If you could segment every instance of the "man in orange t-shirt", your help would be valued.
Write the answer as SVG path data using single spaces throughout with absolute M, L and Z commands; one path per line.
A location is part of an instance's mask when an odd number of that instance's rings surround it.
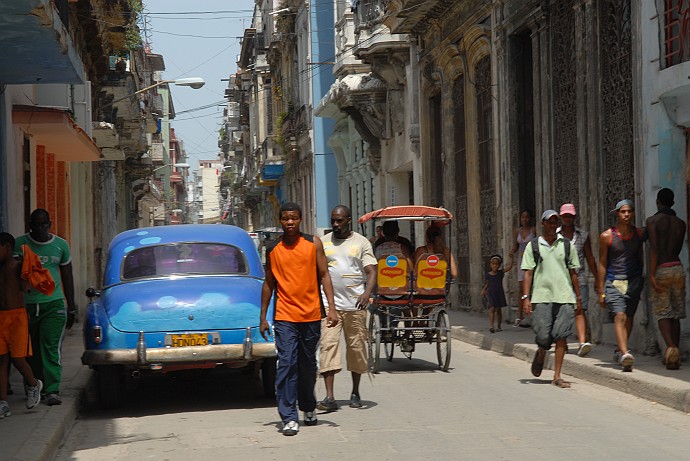
M 314 390 L 317 375 L 316 350 L 319 341 L 322 317 L 327 317 L 327 327 L 337 326 L 338 318 L 335 308 L 333 289 L 326 258 L 321 240 L 317 237 L 301 233 L 300 228 L 302 213 L 300 206 L 290 202 L 282 205 L 279 213 L 283 234 L 280 239 L 266 249 L 266 277 L 262 288 L 260 330 L 265 340 L 270 332 L 266 316 L 271 297 L 275 292 L 275 315 L 274 320 L 275 342 L 278 353 L 278 362 L 276 380 L 276 394 L 278 409 L 283 425 L 283 435 L 296 435 L 299 430 L 297 405 L 304 414 L 304 425 L 311 426 L 318 424 L 315 413 L 316 401 Z M 322 285 L 328 304 L 328 313 L 326 316 L 320 293 Z

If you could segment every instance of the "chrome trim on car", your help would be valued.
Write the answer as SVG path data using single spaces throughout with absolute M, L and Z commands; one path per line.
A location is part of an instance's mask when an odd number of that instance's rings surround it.
M 202 346 L 171 347 L 157 348 L 143 348 L 143 362 L 140 362 L 139 345 L 134 349 L 86 350 L 82 356 L 82 365 L 143 365 L 155 363 L 171 363 L 226 362 L 277 357 L 275 342 L 268 343 L 252 343 L 249 358 L 246 358 L 245 344 L 222 344 Z

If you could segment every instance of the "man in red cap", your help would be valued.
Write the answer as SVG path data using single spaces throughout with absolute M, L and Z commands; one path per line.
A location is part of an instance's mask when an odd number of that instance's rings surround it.
M 576 207 L 571 203 L 566 203 L 561 206 L 559 214 L 561 219 L 561 227 L 557 230 L 564 237 L 568 239 L 577 251 L 578 256 L 580 263 L 580 267 L 577 272 L 582 303 L 582 308 L 575 311 L 575 323 L 579 344 L 577 355 L 581 357 L 585 356 L 590 352 L 592 347 L 591 343 L 586 340 L 588 302 L 589 298 L 588 284 L 584 262 L 585 260 L 596 281 L 597 271 L 596 264 L 591 247 L 591 244 L 588 232 L 574 225 L 576 214 Z

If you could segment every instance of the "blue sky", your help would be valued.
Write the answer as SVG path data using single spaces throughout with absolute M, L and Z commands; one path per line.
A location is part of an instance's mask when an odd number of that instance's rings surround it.
M 171 125 L 175 130 L 177 137 L 183 140 L 189 162 L 193 169 L 197 168 L 199 159 L 215 159 L 218 153 L 217 134 L 222 121 L 223 107 L 214 103 L 222 104 L 227 82 L 220 79 L 226 79 L 237 70 L 236 61 L 240 51 L 240 41 L 245 29 L 250 27 L 254 0 L 196 0 L 192 2 L 179 0 L 144 0 L 146 26 L 142 33 L 151 45 L 152 52 L 163 55 L 166 67 L 163 78 L 172 79 L 187 77 L 202 77 L 207 82 L 203 88 L 196 90 L 186 87 L 171 86 L 174 107 L 177 114 Z M 213 104 L 210 108 L 184 113 L 180 112 Z

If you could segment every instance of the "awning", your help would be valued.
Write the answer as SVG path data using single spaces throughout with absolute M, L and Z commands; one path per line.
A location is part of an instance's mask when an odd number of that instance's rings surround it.
M 453 220 L 453 216 L 446 208 L 415 205 L 403 205 L 399 206 L 390 206 L 364 214 L 358 219 L 358 223 L 363 223 L 373 219 L 380 220 L 397 220 L 420 221 L 432 221 L 447 222 Z
M 46 146 L 46 151 L 54 154 L 56 159 L 60 161 L 97 161 L 101 159 L 101 152 L 99 148 L 86 132 L 74 122 L 66 110 L 57 108 L 38 106 L 14 105 L 12 115 L 13 124 L 19 127 L 25 132 L 33 136 L 36 143 Z

